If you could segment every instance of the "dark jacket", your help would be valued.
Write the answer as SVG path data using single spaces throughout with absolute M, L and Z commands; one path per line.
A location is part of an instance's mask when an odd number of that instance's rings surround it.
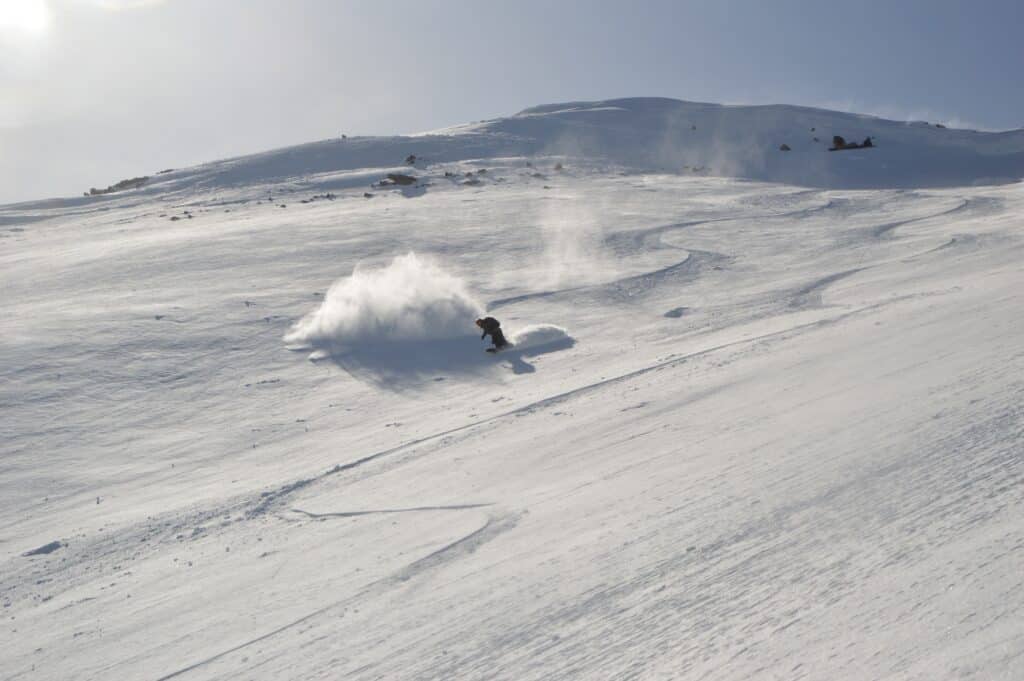
M 480 327 L 483 331 L 481 338 L 482 339 L 488 335 L 492 336 L 495 332 L 500 330 L 500 322 L 492 317 L 487 317 L 483 319 L 482 318 Z
M 504 347 L 508 343 L 503 334 L 500 328 L 500 322 L 492 317 L 487 317 L 481 320 L 480 326 L 483 332 L 480 339 L 484 339 L 489 334 L 494 345 L 499 348 Z

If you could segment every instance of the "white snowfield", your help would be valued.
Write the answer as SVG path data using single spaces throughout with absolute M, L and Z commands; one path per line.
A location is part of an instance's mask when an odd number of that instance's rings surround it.
M 136 191 L 0 206 L 0 679 L 736 679 L 1024 679 L 1024 236 L 1024 132 L 976 133 L 793 107 L 724 107 L 656 99 L 540 106 L 515 116 L 422 136 L 333 140 L 156 175 Z M 499 319 L 514 346 L 491 356 L 472 321 L 484 313 Z M 369 187 L 388 172 L 414 175 L 411 186 Z M 833 134 L 876 147 L 828 153 Z

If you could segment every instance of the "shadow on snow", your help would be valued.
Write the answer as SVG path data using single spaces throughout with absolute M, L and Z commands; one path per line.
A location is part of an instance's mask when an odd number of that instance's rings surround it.
M 537 368 L 527 360 L 537 356 L 570 348 L 576 343 L 574 338 L 567 336 L 544 343 L 519 347 L 512 345 L 497 353 L 485 352 L 487 346 L 475 334 L 452 338 L 417 340 L 393 340 L 351 344 L 343 346 L 313 348 L 318 351 L 311 355 L 312 361 L 332 361 L 354 378 L 380 388 L 399 392 L 418 388 L 426 384 L 455 378 L 459 380 L 488 380 L 498 367 L 507 363 L 515 374 L 533 373 Z

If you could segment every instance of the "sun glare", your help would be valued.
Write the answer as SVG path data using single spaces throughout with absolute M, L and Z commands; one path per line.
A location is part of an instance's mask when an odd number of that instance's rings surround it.
M 0 30 L 7 29 L 34 35 L 42 34 L 49 26 L 51 17 L 49 8 L 46 0 L 4 0 L 0 5 Z

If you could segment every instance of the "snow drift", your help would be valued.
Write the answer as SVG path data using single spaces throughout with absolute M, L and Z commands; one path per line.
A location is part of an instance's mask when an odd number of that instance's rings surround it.
M 390 264 L 381 268 L 356 267 L 351 275 L 333 283 L 319 307 L 296 323 L 284 337 L 285 342 L 295 349 L 312 348 L 318 350 L 317 357 L 364 347 L 463 338 L 474 335 L 473 320 L 479 317 L 483 307 L 470 295 L 464 282 L 431 260 L 411 252 L 394 258 Z
M 527 355 L 537 354 L 570 347 L 575 344 L 575 340 L 568 333 L 565 329 L 551 324 L 538 324 L 525 327 L 513 333 L 509 338 L 514 350 Z

